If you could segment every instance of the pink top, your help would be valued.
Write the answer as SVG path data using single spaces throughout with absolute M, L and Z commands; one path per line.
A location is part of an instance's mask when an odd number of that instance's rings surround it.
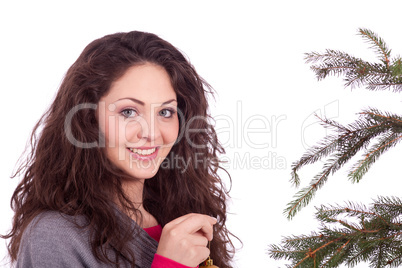
M 154 257 L 151 267 L 152 268 L 191 268 L 193 267 L 186 266 L 177 262 L 167 258 L 158 254 L 155 254 Z M 162 231 L 162 229 L 161 225 L 157 225 L 155 226 L 143 229 L 148 233 L 149 237 L 150 236 L 159 243 Z

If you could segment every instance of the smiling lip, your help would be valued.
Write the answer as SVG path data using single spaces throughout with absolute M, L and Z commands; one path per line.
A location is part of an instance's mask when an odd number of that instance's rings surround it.
M 128 147 L 127 149 L 132 157 L 139 160 L 151 160 L 155 159 L 158 153 L 159 147 L 144 147 L 132 148 Z

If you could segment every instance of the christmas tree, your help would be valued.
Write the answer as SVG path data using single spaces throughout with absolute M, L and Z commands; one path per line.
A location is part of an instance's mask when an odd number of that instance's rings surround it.
M 379 197 L 367 206 L 361 204 L 349 203 L 333 206 L 322 206 L 318 208 L 315 216 L 322 226 L 318 232 L 313 232 L 309 235 L 285 237 L 280 245 L 270 245 L 269 254 L 273 259 L 288 259 L 291 263 L 286 267 L 339 267 L 342 263 L 352 267 L 356 264 L 363 261 L 369 263 L 370 267 L 402 267 L 402 199 L 395 197 Z M 297 188 L 301 182 L 297 172 L 304 166 L 323 160 L 324 162 L 322 169 L 311 181 L 308 187 L 302 188 L 284 210 L 289 220 L 311 201 L 315 194 L 327 181 L 330 176 L 346 164 L 359 152 L 363 152 L 362 158 L 355 163 L 348 174 L 349 179 L 354 182 L 359 182 L 364 175 L 382 154 L 402 141 L 402 116 L 371 108 L 361 112 L 356 121 L 348 125 L 343 125 L 335 121 L 320 117 L 323 126 L 332 130 L 333 134 L 325 137 L 318 145 L 311 148 L 297 161 L 292 164 L 292 174 L 291 181 Z M 358 32 L 361 37 L 370 43 L 378 56 L 380 61 L 376 63 L 369 62 L 340 51 L 332 50 L 327 50 L 323 53 L 306 53 L 306 62 L 312 64 L 311 69 L 315 72 L 317 79 L 321 80 L 329 76 L 343 76 L 347 87 L 364 87 L 369 90 L 391 90 L 397 93 L 402 90 L 402 57 L 391 58 L 391 51 L 380 37 L 368 29 L 359 29 Z

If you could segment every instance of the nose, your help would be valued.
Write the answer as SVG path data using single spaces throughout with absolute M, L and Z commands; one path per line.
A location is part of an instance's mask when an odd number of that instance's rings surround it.
M 159 138 L 161 134 L 159 126 L 155 116 L 150 116 L 142 117 L 142 120 L 139 121 L 140 125 L 140 129 L 137 133 L 137 138 L 141 140 L 145 140 L 147 142 L 152 142 Z

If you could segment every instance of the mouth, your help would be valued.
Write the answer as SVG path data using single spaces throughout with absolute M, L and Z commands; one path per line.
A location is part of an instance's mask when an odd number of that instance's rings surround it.
M 144 160 L 151 160 L 157 157 L 159 147 L 138 148 L 133 148 L 127 147 L 127 148 L 132 156 L 137 159 Z

